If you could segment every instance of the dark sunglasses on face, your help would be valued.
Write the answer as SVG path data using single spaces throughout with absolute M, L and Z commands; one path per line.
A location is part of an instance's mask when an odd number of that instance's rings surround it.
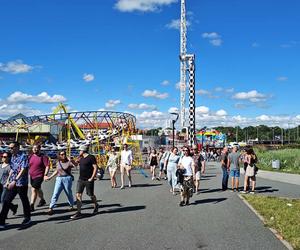
M 2 158 L 8 158 L 8 156 L 2 156 Z
M 59 155 L 61 156 L 65 156 L 65 154 L 63 153 L 61 154 Z

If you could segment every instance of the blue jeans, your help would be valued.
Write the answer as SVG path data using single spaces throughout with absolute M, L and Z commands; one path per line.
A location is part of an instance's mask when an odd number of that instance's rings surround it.
M 222 182 L 222 190 L 227 190 L 228 188 L 228 180 L 229 176 L 227 168 L 222 166 L 223 175 Z
M 173 188 L 175 188 L 177 184 L 176 169 L 177 168 L 168 168 L 167 171 L 167 175 L 168 181 L 173 190 L 175 189 Z
M 61 176 L 63 177 L 58 176 L 56 179 L 54 190 L 51 200 L 50 206 L 49 206 L 51 210 L 54 207 L 59 197 L 63 189 L 68 199 L 68 202 L 71 207 L 74 205 L 74 200 L 72 192 L 72 177 L 70 176 Z

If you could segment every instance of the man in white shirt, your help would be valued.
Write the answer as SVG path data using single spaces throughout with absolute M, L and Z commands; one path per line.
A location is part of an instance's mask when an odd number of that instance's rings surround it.
M 133 159 L 132 151 L 128 149 L 128 145 L 126 144 L 124 144 L 124 148 L 121 152 L 120 173 L 121 171 L 121 189 L 124 189 L 124 181 L 125 169 L 129 180 L 129 184 L 128 187 L 131 187 L 132 183 L 131 174 L 131 170 Z

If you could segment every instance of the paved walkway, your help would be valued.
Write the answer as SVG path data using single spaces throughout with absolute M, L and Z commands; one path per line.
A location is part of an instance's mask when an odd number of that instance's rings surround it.
M 300 175 L 298 174 L 294 174 L 282 173 L 273 171 L 269 171 L 259 170 L 257 176 L 261 178 L 267 179 L 280 182 L 292 184 L 296 185 L 300 185 Z
M 201 193 L 192 197 L 190 206 L 182 208 L 178 206 L 179 196 L 173 196 L 169 191 L 169 187 L 166 181 L 153 181 L 149 178 L 145 178 L 139 171 L 135 171 L 133 177 L 135 186 L 124 190 L 110 188 L 109 180 L 96 181 L 95 192 L 100 202 L 99 214 L 92 216 L 91 204 L 86 203 L 83 207 L 84 218 L 73 221 L 69 219 L 72 213 L 66 212 L 65 194 L 62 194 L 55 214 L 50 217 L 45 214 L 47 207 L 42 208 L 33 213 L 32 219 L 34 223 L 31 227 L 24 230 L 19 230 L 19 224 L 23 220 L 19 213 L 17 217 L 9 215 L 8 224 L 8 230 L 0 231 L 0 249 L 138 249 L 211 249 L 216 250 L 223 249 L 270 249 L 275 250 L 286 249 L 250 210 L 235 193 L 220 191 L 221 179 L 220 167 L 215 164 L 208 164 L 207 172 L 201 183 Z M 265 183 L 263 179 L 259 179 L 260 193 L 277 188 L 283 183 Z M 48 202 L 53 190 L 54 182 L 42 184 Z

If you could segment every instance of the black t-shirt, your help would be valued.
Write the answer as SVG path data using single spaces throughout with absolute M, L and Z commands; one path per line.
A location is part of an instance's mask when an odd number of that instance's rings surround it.
M 87 181 L 92 176 L 93 172 L 93 164 L 97 164 L 95 156 L 91 155 L 87 155 L 89 156 L 83 157 L 81 158 L 79 163 L 80 165 L 80 170 L 79 179 L 82 180 Z

